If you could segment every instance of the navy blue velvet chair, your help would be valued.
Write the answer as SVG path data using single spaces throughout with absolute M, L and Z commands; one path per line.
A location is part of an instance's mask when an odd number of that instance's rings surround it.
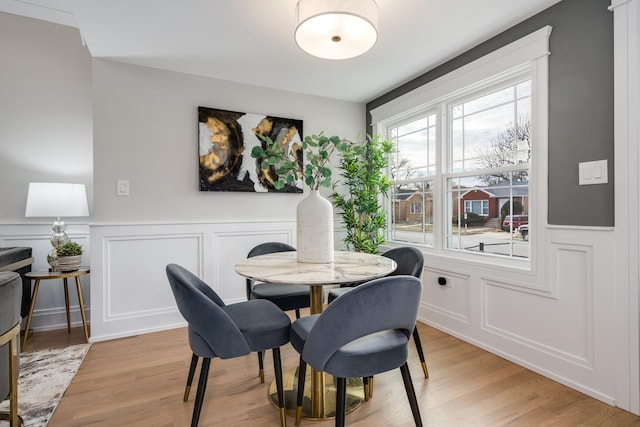
M 421 251 L 414 247 L 405 246 L 391 249 L 381 254 L 381 255 L 394 260 L 397 264 L 396 270 L 387 276 L 404 275 L 410 275 L 420 279 L 424 266 L 424 257 Z M 417 352 L 419 357 L 425 378 L 429 377 L 428 370 L 417 326 L 412 333 Z M 338 297 L 353 289 L 352 287 L 342 287 L 331 290 L 328 295 L 328 303 L 330 303 Z M 366 393 L 368 398 L 371 395 L 371 386 Z
M 303 285 L 292 285 L 260 282 L 256 283 L 253 279 L 246 278 L 246 290 L 247 300 L 258 299 L 264 299 L 272 302 L 278 306 L 283 311 L 295 310 L 296 319 L 300 318 L 300 309 L 310 307 L 310 291 L 309 286 Z M 285 243 L 279 242 L 267 242 L 255 246 L 249 253 L 247 258 L 273 253 L 282 252 L 295 251 L 295 248 Z M 259 366 L 259 374 L 262 382 L 264 382 L 263 352 L 258 352 Z
M 179 310 L 188 323 L 188 331 L 189 343 L 193 354 L 184 397 L 187 401 L 189 392 L 199 357 L 203 358 L 192 418 L 191 427 L 197 427 L 206 388 L 211 358 L 227 359 L 272 349 L 274 362 L 275 377 L 279 404 L 281 426 L 286 426 L 280 347 L 289 342 L 289 334 L 291 322 L 288 316 L 274 304 L 265 300 L 253 300 L 234 304 L 226 305 L 210 287 L 191 272 L 176 264 L 169 264 L 166 268 L 166 273 Z
M 251 279 L 246 279 L 246 292 L 248 300 L 255 299 L 265 299 L 271 301 L 284 311 L 295 310 L 296 318 L 300 318 L 300 309 L 310 307 L 310 293 L 309 286 L 301 285 L 293 285 L 270 283 L 257 283 Z M 248 253 L 247 258 L 273 253 L 282 252 L 295 251 L 295 248 L 287 244 L 279 242 L 266 242 L 256 246 Z
M 414 276 L 394 276 L 374 280 L 356 287 L 330 304 L 322 314 L 304 317 L 295 321 L 291 328 L 291 344 L 300 355 L 296 419 L 298 426 L 302 409 L 306 365 L 335 376 L 337 381 L 336 410 L 335 426 L 342 427 L 345 423 L 346 378 L 368 377 L 400 367 L 405 388 L 416 426 L 423 426 L 407 363 L 408 355 L 408 342 L 415 326 L 422 287 L 421 281 Z

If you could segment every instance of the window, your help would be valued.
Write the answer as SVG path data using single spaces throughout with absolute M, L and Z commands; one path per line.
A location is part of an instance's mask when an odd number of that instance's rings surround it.
M 529 208 L 528 182 L 532 143 L 531 134 L 531 80 L 528 72 L 499 84 L 492 83 L 491 87 L 477 89 L 459 98 L 446 99 L 434 106 L 438 114 L 429 111 L 405 123 L 388 128 L 388 134 L 395 147 L 391 163 L 392 195 L 393 204 L 402 203 L 398 193 L 421 195 L 422 200 L 410 204 L 410 215 L 402 215 L 401 207 L 389 206 L 389 211 L 394 212 L 391 223 L 393 229 L 391 240 L 421 242 L 433 246 L 433 238 L 408 237 L 413 233 L 431 234 L 433 230 L 433 216 L 414 216 L 422 213 L 422 204 L 428 202 L 423 189 L 429 187 L 424 178 L 441 185 L 434 190 L 442 193 L 446 215 L 443 215 L 445 241 L 443 247 L 447 249 L 523 258 L 529 258 L 529 241 L 511 232 L 502 232 L 502 223 L 506 215 L 527 213 Z M 439 158 L 437 152 L 444 153 Z
M 535 242 L 538 207 L 546 207 L 546 193 L 535 197 L 535 189 L 546 188 L 545 173 L 539 172 L 546 165 L 535 159 L 546 159 L 546 96 L 548 41 L 551 27 L 546 27 L 372 111 L 372 116 L 377 132 L 394 143 L 394 151 L 390 159 L 390 174 L 392 184 L 387 202 L 387 210 L 390 214 L 388 241 L 423 245 L 437 252 L 497 261 L 502 260 L 530 266 L 531 246 Z M 527 222 L 512 220 L 505 222 L 505 218 L 527 218 Z M 516 232 L 524 225 L 522 233 Z
M 488 215 L 489 204 L 489 200 L 464 200 L 465 206 L 464 212 L 467 213 L 469 212 L 477 214 L 477 215 L 486 216 Z
M 448 152 L 447 161 L 443 167 L 447 221 L 445 248 L 513 257 L 529 258 L 529 241 L 516 234 L 502 231 L 502 222 L 506 215 L 527 212 L 529 208 L 528 182 L 532 143 L 531 134 L 531 79 L 527 74 L 514 81 L 506 81 L 501 85 L 475 91 L 465 98 L 444 104 L 446 125 L 449 130 L 449 137 L 441 141 L 444 151 Z M 485 195 L 486 200 L 480 201 L 466 199 Z M 505 199 L 501 209 L 500 201 Z

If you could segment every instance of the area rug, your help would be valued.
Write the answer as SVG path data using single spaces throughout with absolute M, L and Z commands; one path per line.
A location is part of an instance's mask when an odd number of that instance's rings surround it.
M 18 395 L 19 413 L 23 418 L 27 427 L 42 427 L 46 426 L 89 350 L 92 344 L 81 344 L 72 346 L 49 349 L 33 352 L 25 352 L 20 355 L 20 366 Z M 0 411 L 8 411 L 9 401 L 0 402 Z M 9 422 L 0 421 L 0 426 L 5 427 Z

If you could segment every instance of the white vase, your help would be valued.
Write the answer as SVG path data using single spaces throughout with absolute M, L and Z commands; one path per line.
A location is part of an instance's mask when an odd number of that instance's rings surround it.
M 332 263 L 334 260 L 334 241 L 333 218 L 333 208 L 331 203 L 320 195 L 318 190 L 311 190 L 308 196 L 301 201 L 297 207 L 297 261 L 307 263 Z

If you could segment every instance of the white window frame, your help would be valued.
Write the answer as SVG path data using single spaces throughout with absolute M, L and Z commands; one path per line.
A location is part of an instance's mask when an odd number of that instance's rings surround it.
M 423 203 L 421 202 L 410 202 L 410 214 L 414 215 L 423 214 Z M 420 212 L 416 212 L 416 209 L 413 208 L 416 206 L 420 206 Z
M 478 200 L 464 200 L 465 208 L 464 206 L 464 211 L 465 213 L 469 212 L 473 212 L 473 203 L 480 203 L 481 205 L 481 213 L 477 215 L 484 216 L 488 216 L 489 206 L 489 201 L 486 199 L 480 199 Z M 471 209 L 469 211 L 467 208 L 467 204 L 469 204 Z
M 446 171 L 441 169 L 446 163 L 446 153 L 441 144 L 437 145 L 436 155 L 441 159 L 436 168 L 434 199 L 434 241 L 438 243 L 432 248 L 422 248 L 427 252 L 436 255 L 512 268 L 535 274 L 542 269 L 546 239 L 548 200 L 547 186 L 548 138 L 548 66 L 550 26 L 546 26 L 418 88 L 372 110 L 371 114 L 374 134 L 388 135 L 388 130 L 434 111 L 438 114 L 441 121 L 446 119 L 446 113 L 441 106 L 445 102 L 508 80 L 526 73 L 530 75 L 532 81 L 531 98 L 532 141 L 534 145 L 530 166 L 529 197 L 536 202 L 529 214 L 530 220 L 530 257 L 526 259 L 516 259 L 504 257 L 490 257 L 445 249 L 444 238 L 445 231 L 442 219 L 446 217 L 443 188 Z M 447 126 L 440 125 L 437 132 L 447 132 Z M 447 136 L 438 134 L 437 140 L 442 141 Z

